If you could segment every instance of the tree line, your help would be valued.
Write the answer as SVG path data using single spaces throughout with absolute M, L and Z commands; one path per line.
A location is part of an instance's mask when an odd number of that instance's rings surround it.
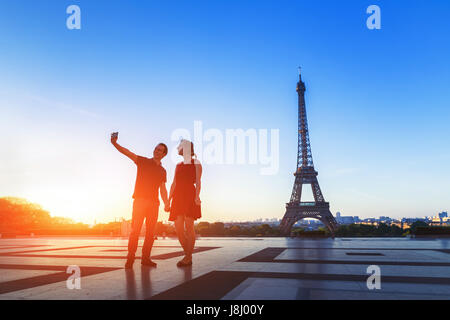
M 4 236 L 9 234 L 16 235 L 28 235 L 32 233 L 36 235 L 98 235 L 121 236 L 122 222 L 99 223 L 92 226 L 81 223 L 75 223 L 70 219 L 50 216 L 50 213 L 38 205 L 19 198 L 6 197 L 8 198 L 0 198 L 0 233 Z M 340 225 L 335 233 L 335 237 L 400 237 L 412 234 L 418 234 L 425 235 L 432 234 L 449 235 L 450 227 L 429 227 L 425 222 L 417 221 L 408 228 L 402 229 L 395 225 L 389 225 L 382 223 L 378 225 L 368 225 L 360 224 Z M 196 233 L 201 236 L 219 236 L 227 237 L 231 236 L 268 237 L 282 236 L 279 227 L 266 224 L 254 225 L 250 226 L 234 224 L 227 225 L 221 222 L 200 222 L 195 225 Z M 301 227 L 293 227 L 290 236 L 305 237 L 326 237 L 331 236 L 325 226 L 313 231 L 309 231 Z M 176 232 L 173 224 L 166 224 L 158 222 L 156 228 L 156 236 L 176 237 Z

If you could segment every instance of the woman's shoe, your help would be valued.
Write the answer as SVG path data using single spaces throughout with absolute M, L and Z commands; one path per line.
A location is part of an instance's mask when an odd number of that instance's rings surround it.
M 184 260 L 180 260 L 177 264 L 178 267 L 182 267 L 191 266 L 192 264 L 192 260 L 188 261 L 186 261 L 183 259 Z
M 134 258 L 128 258 L 126 263 L 125 265 L 125 269 L 131 269 L 133 268 Z

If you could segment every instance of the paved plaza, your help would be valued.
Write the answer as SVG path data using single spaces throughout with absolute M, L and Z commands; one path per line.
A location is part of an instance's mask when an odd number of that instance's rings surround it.
M 0 299 L 170 299 L 255 300 L 348 299 L 450 299 L 450 239 L 360 238 L 313 239 L 283 238 L 202 238 L 197 240 L 192 267 L 182 268 L 175 266 L 183 255 L 177 240 L 170 238 L 156 240 L 151 257 L 159 265 L 155 268 L 144 267 L 140 265 L 141 240 L 133 270 L 125 270 L 124 265 L 127 252 L 127 240 L 119 238 L 89 238 L 38 237 L 19 239 L 0 239 Z M 79 266 L 81 274 L 80 289 L 68 289 L 67 281 L 71 274 L 67 273 L 68 266 Z M 370 265 L 378 266 L 381 273 L 380 289 L 368 289 L 367 280 L 371 275 L 367 270 Z

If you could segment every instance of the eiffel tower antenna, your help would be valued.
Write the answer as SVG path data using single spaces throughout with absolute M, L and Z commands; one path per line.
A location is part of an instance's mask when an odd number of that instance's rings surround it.
M 301 69 L 299 66 L 299 79 L 296 90 L 298 94 L 298 136 L 297 159 L 297 166 L 294 174 L 295 180 L 290 200 L 286 205 L 286 212 L 280 225 L 281 232 L 285 235 L 289 235 L 294 224 L 299 220 L 305 218 L 314 218 L 320 220 L 329 229 L 333 236 L 338 226 L 336 221 L 331 213 L 329 209 L 329 203 L 325 201 L 317 179 L 318 172 L 314 168 L 309 136 L 304 95 L 306 89 L 305 84 L 302 80 L 301 75 Z M 313 192 L 314 202 L 301 202 L 302 188 L 303 184 L 310 184 Z

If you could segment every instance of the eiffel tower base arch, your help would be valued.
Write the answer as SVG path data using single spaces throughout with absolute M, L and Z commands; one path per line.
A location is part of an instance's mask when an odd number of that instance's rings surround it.
M 291 234 L 292 226 L 298 221 L 305 218 L 313 218 L 318 220 L 322 222 L 328 229 L 333 237 L 335 236 L 335 233 L 338 227 L 337 223 L 329 209 L 329 203 L 325 202 L 321 203 L 308 203 L 292 204 L 288 203 L 286 206 L 286 212 L 280 224 L 280 230 L 283 235 L 288 236 Z

